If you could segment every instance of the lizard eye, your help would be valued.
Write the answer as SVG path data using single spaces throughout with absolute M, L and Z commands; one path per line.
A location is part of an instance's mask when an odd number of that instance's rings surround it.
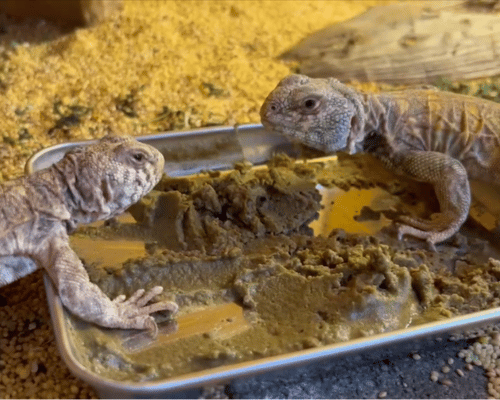
M 144 161 L 146 157 L 144 153 L 139 151 L 132 153 L 132 155 L 133 159 L 138 162 L 140 163 Z
M 305 112 L 310 113 L 316 111 L 320 104 L 320 100 L 316 98 L 310 97 L 308 98 L 307 98 L 302 101 L 302 107 Z

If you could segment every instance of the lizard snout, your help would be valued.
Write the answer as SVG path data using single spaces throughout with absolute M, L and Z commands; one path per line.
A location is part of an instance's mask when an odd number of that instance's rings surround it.
M 156 165 L 156 170 L 158 175 L 161 177 L 164 171 L 164 166 L 165 162 L 163 154 L 158 150 L 156 149 L 154 149 L 156 155 L 157 161 L 155 165 Z
M 267 128 L 272 128 L 274 124 L 273 125 L 273 121 L 278 114 L 281 108 L 278 102 L 268 97 L 264 102 L 260 110 L 260 115 L 262 124 Z

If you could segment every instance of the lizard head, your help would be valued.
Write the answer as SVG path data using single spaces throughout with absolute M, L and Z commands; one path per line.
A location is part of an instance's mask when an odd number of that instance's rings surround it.
M 67 189 L 68 202 L 72 205 L 77 223 L 87 223 L 92 221 L 110 218 L 122 212 L 150 191 L 159 181 L 163 173 L 164 161 L 163 155 L 156 149 L 146 144 L 141 143 L 129 136 L 120 136 L 108 135 L 94 144 L 78 148 L 68 152 L 60 162 L 54 165 L 63 176 Z
M 356 92 L 335 79 L 315 79 L 302 75 L 290 75 L 282 80 L 266 99 L 260 111 L 261 119 L 264 126 L 313 148 L 327 152 L 333 152 L 345 149 L 353 126 L 359 122 L 361 103 Z

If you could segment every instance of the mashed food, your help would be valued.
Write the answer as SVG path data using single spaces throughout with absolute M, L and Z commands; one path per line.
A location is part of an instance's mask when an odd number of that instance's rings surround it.
M 178 302 L 181 311 L 174 317 L 157 315 L 161 334 L 154 341 L 147 332 L 106 330 L 81 322 L 68 314 L 67 318 L 76 355 L 87 368 L 112 379 L 151 380 L 332 343 L 407 327 L 411 325 L 497 306 L 500 292 L 500 262 L 491 257 L 497 255 L 485 240 L 458 233 L 451 242 L 439 246 L 439 253 L 430 252 L 419 240 L 397 241 L 389 220 L 398 213 L 410 212 L 426 217 L 438 206 L 429 187 L 395 177 L 369 156 L 350 157 L 312 162 L 296 162 L 280 155 L 271 160 L 268 166 L 255 168 L 241 163 L 233 171 L 204 173 L 192 178 L 164 178 L 153 192 L 129 210 L 134 220 L 119 219 L 98 227 L 83 227 L 73 238 L 73 245 L 86 263 L 92 280 L 111 297 L 156 285 L 164 286 L 163 297 Z M 368 226 L 368 231 L 349 233 L 339 228 L 342 218 L 351 222 L 347 227 Z M 91 259 L 93 255 L 96 246 L 101 246 L 101 259 Z

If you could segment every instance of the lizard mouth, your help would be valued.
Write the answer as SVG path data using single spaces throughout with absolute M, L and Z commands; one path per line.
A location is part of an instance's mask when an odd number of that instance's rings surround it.
M 265 129 L 269 131 L 277 132 L 278 133 L 286 136 L 290 138 L 293 137 L 298 137 L 298 136 L 295 130 L 290 127 L 287 126 L 282 124 L 275 124 L 270 121 L 266 119 L 262 119 L 261 122 Z
M 261 118 L 261 122 L 265 129 L 271 130 L 275 130 L 273 124 L 270 123 L 267 119 Z
M 281 118 L 276 115 L 277 106 L 273 104 L 273 102 L 266 100 L 262 106 L 260 112 L 261 122 L 264 127 L 268 130 L 283 133 L 287 133 L 288 129 L 287 127 L 288 123 L 286 118 Z

